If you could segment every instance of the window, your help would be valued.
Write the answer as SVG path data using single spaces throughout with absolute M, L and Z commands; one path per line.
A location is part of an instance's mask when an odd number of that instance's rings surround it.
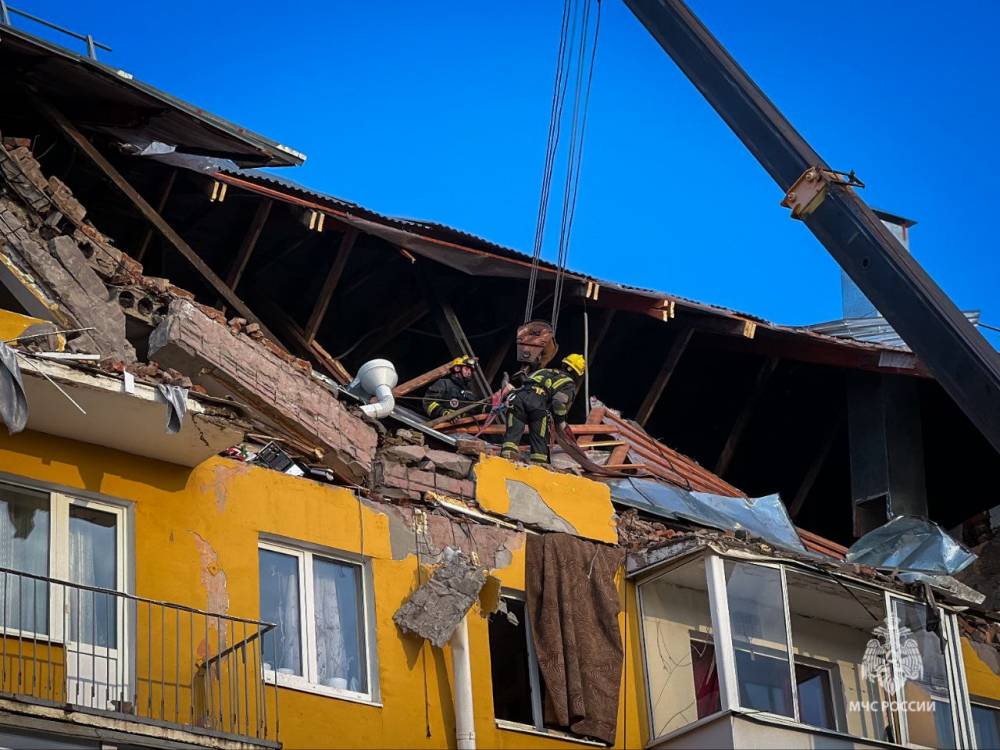
M 490 618 L 488 628 L 495 718 L 534 727 L 540 730 L 544 729 L 542 712 L 541 681 L 534 655 L 524 600 L 511 596 L 502 597 L 509 614 L 497 613 Z
M 1000 709 L 994 706 L 973 702 L 972 707 L 972 720 L 975 739 L 977 748 L 1000 748 Z
M 892 701 L 879 683 L 870 681 L 864 671 L 863 661 L 875 629 L 885 623 L 885 595 L 837 581 L 831 578 L 802 573 L 786 568 L 787 593 L 801 723 L 842 731 L 855 736 L 889 741 L 898 736 L 898 717 L 876 703 Z M 827 679 L 822 686 L 814 680 L 807 680 L 804 670 L 811 664 L 825 665 Z M 830 699 L 825 709 L 819 710 L 817 690 L 830 691 Z
M 725 565 L 726 584 L 740 700 L 742 707 L 792 717 L 794 713 L 792 697 L 792 683 L 787 650 L 787 635 L 784 608 L 780 605 L 783 599 L 781 574 L 780 569 L 745 563 L 738 563 L 726 560 Z
M 40 635 L 50 635 L 61 640 L 65 630 L 71 642 L 107 648 L 117 647 L 118 596 L 71 587 L 52 587 L 40 577 L 49 577 L 82 585 L 124 591 L 126 586 L 125 508 L 116 505 L 7 484 L 0 484 L 0 567 L 11 571 L 0 577 L 0 627 Z M 54 600 L 64 595 L 68 600 L 66 607 Z M 65 612 L 50 623 L 50 612 Z
M 955 748 L 955 743 L 949 686 L 946 642 L 942 631 L 946 626 L 938 610 L 930 608 L 925 604 L 895 599 L 893 603 L 894 614 L 898 618 L 899 646 L 903 659 L 913 658 L 910 654 L 916 654 L 921 666 L 919 673 L 907 673 L 898 677 L 902 685 L 901 698 L 906 701 L 908 737 L 910 743 L 939 748 Z
M 368 607 L 369 598 L 366 564 L 330 553 L 313 551 L 268 542 L 259 544 L 260 601 L 261 619 L 276 624 L 276 628 L 265 634 L 262 645 L 265 673 L 268 679 L 284 686 L 309 690 L 333 696 L 375 700 L 376 692 L 373 687 L 373 639 L 369 635 L 372 617 Z
M 0 568 L 6 569 L 0 577 L 0 629 L 36 639 L 44 637 L 64 644 L 66 664 L 64 694 L 73 704 L 113 710 L 116 694 L 130 694 L 130 623 L 124 598 L 71 584 L 125 592 L 128 579 L 125 508 L 114 504 L 0 483 Z M 68 584 L 49 584 L 48 578 L 64 581 Z
M 715 664 L 710 611 L 704 559 L 699 557 L 691 561 L 683 563 L 641 585 L 641 610 L 644 656 L 647 677 L 653 735 L 658 738 L 720 709 L 719 682 Z
M 886 742 L 948 748 L 956 746 L 960 715 L 953 689 L 960 678 L 957 628 L 952 614 L 889 592 L 873 590 L 849 581 L 768 561 L 753 562 L 709 555 L 687 560 L 664 573 L 654 574 L 638 584 L 648 701 L 654 740 L 722 710 L 741 709 L 783 717 L 808 726 Z M 975 714 L 975 731 L 992 738 L 1000 726 L 987 707 Z M 718 633 L 729 630 L 727 642 L 720 642 Z

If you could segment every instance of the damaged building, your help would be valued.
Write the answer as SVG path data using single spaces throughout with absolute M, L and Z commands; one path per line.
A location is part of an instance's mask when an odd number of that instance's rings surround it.
M 485 413 L 428 421 L 419 409 L 421 391 L 458 356 L 478 358 L 476 394 L 487 400 L 519 365 L 515 338 L 533 258 L 448 226 L 392 217 L 310 189 L 284 176 L 306 157 L 94 60 L 0 23 L 0 96 L 0 410 L 8 432 L 0 436 L 0 745 L 7 747 L 127 748 L 494 747 L 997 747 L 1000 742 L 1000 623 L 996 570 L 1000 556 L 1000 499 L 985 492 L 1000 457 L 906 344 L 852 318 L 817 326 L 792 328 L 719 307 L 568 271 L 561 312 L 559 351 L 585 351 L 588 373 L 568 418 L 572 444 L 554 446 L 550 466 L 530 466 L 498 456 L 503 427 Z M 538 308 L 554 295 L 557 268 L 540 264 Z M 629 352 L 631 382 L 611 365 Z M 884 214 L 901 232 L 913 222 Z

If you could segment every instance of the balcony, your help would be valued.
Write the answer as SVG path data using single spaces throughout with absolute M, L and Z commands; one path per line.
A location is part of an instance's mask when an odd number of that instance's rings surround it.
M 0 705 L 7 712 L 87 726 L 91 736 L 103 727 L 136 736 L 165 739 L 178 746 L 247 747 L 279 747 L 277 689 L 264 683 L 262 650 L 265 634 L 275 626 L 268 623 L 206 612 L 187 607 L 0 567 Z

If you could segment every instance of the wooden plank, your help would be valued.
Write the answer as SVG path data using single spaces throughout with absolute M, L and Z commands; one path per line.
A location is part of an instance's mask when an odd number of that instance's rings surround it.
M 393 393 L 394 397 L 404 396 L 432 383 L 449 374 L 452 366 L 450 361 L 399 385 L 393 389 Z
M 775 358 L 768 358 L 763 363 L 758 371 L 752 392 L 740 411 L 727 438 L 716 464 L 715 473 L 720 476 L 724 476 L 729 468 L 740 440 L 759 402 L 766 391 L 767 384 L 777 365 L 779 360 Z
M 664 361 L 660 371 L 654 380 L 636 415 L 636 420 L 640 425 L 645 426 L 666 387 L 690 340 L 694 330 L 689 327 L 682 327 L 677 333 Z
M 789 514 L 793 519 L 799 514 L 825 464 L 843 424 L 843 414 L 838 414 L 838 417 L 830 422 L 828 430 L 819 451 L 808 468 L 789 508 Z
M 233 265 L 227 277 L 226 282 L 229 287 L 235 291 L 240 281 L 261 234 L 270 212 L 272 205 L 272 201 L 265 199 L 259 203 L 257 208 L 242 242 Z
M 451 303 L 429 277 L 422 266 L 417 266 L 417 274 L 423 294 L 427 300 L 436 323 L 453 357 L 468 356 L 478 359 Z M 474 379 L 480 396 L 485 397 L 490 396 L 491 388 L 480 368 L 474 368 Z
M 159 199 L 156 208 L 157 213 L 162 215 L 177 178 L 178 169 L 174 168 L 170 172 Z M 146 229 L 144 236 L 135 256 L 137 261 L 142 262 L 154 234 L 154 230 L 151 227 Z
M 226 302 L 243 317 L 258 324 L 264 334 L 276 341 L 277 339 L 250 309 L 134 188 L 82 133 L 55 108 L 41 99 L 33 98 L 33 102 L 41 113 L 48 119 L 114 184 L 139 212 L 201 275 Z
M 311 357 L 336 381 L 342 385 L 349 383 L 352 379 L 350 374 L 340 361 L 332 356 L 315 341 L 307 341 L 298 324 L 276 305 L 272 303 L 265 303 L 267 312 L 276 322 L 282 332 L 301 356 Z
M 306 339 L 310 341 L 314 339 L 326 313 L 333 295 L 342 276 L 359 232 L 356 228 L 349 228 L 342 234 L 337 253 L 330 270 L 325 279 L 304 331 Z
M 631 445 L 626 441 L 624 445 L 617 447 L 612 450 L 608 460 L 608 465 L 623 465 L 628 456 Z

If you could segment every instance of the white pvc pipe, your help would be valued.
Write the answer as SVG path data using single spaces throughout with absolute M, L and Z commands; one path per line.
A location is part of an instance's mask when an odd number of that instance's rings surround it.
M 454 677 L 454 702 L 456 723 L 457 750 L 475 750 L 476 742 L 471 669 L 467 623 L 467 616 L 463 618 L 452 635 L 451 642 Z
M 376 388 L 374 396 L 378 399 L 376 403 L 362 405 L 361 410 L 368 416 L 377 419 L 382 419 L 386 417 L 393 411 L 395 403 L 391 387 L 387 384 L 379 384 Z

